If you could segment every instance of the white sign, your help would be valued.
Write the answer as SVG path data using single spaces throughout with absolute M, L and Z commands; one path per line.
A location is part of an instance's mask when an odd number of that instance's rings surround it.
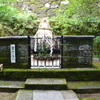
M 15 48 L 15 44 L 11 44 L 10 47 L 11 60 L 11 63 L 16 63 L 16 57 Z

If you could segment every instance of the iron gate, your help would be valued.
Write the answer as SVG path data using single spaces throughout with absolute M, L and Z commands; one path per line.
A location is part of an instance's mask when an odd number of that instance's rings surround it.
M 28 48 L 29 54 L 28 52 L 29 56 L 28 54 L 29 58 L 28 56 L 29 69 L 30 67 L 33 68 L 60 68 L 62 65 L 63 59 L 62 55 L 63 57 L 63 45 L 61 45 L 63 42 L 62 43 L 63 37 L 64 36 L 54 37 L 51 39 L 50 38 L 47 40 L 53 41 L 49 44 L 51 45 L 47 45 L 45 42 L 45 38 L 44 40 L 41 38 L 35 38 L 32 36 L 28 36 L 28 44 L 29 44 Z M 53 46 L 52 44 L 53 42 Z

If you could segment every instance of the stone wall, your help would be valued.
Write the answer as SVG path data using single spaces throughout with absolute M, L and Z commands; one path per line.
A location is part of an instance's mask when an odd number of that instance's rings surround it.
M 17 8 L 21 8 L 23 10 L 28 12 L 26 13 L 36 13 L 38 17 L 49 17 L 54 15 L 54 10 L 58 9 L 59 7 L 59 10 L 62 6 L 66 6 L 68 3 L 68 1 L 66 0 L 17 0 L 17 3 L 13 5 L 17 7 Z
M 28 68 L 28 44 L 27 46 L 28 43 L 27 36 L 19 36 L 21 37 L 17 36 L 14 36 L 10 37 L 0 37 L 0 63 L 3 63 L 4 64 L 4 68 Z M 11 62 L 11 45 L 14 44 L 15 46 L 15 62 Z
M 75 68 L 92 67 L 92 61 L 93 45 L 93 40 L 94 36 L 74 36 L 66 35 L 68 36 L 63 36 L 62 43 L 63 41 L 62 49 L 60 49 L 60 50 L 62 54 L 62 58 L 61 62 L 62 60 L 61 68 Z M 31 64 L 30 66 L 29 64 L 28 55 L 29 51 L 28 50 L 28 37 L 26 36 L 13 36 L 11 37 L 0 37 L 0 63 L 3 63 L 4 64 L 4 68 L 29 68 L 29 66 L 31 67 Z M 15 56 L 13 54 L 13 52 L 11 52 L 11 45 L 15 44 L 13 45 L 15 45 Z M 15 57 L 15 62 L 12 62 L 11 59 L 13 56 L 14 57 Z M 59 35 L 59 39 L 61 38 Z M 11 58 L 11 53 L 12 55 L 12 57 Z M 31 52 L 30 53 L 31 55 Z
M 93 45 L 93 37 L 95 36 L 83 36 L 85 35 L 81 36 L 74 36 L 68 35 L 70 36 L 64 36 L 63 39 L 63 45 L 64 43 L 63 48 L 63 67 L 66 68 L 78 68 L 87 67 L 85 68 L 89 67 L 92 67 L 92 61 Z

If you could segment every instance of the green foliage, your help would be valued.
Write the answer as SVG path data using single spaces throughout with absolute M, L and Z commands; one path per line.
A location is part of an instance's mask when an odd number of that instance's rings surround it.
M 37 50 L 39 58 L 42 58 L 40 57 L 44 58 L 48 56 L 49 56 L 48 51 L 49 49 L 45 47 L 47 46 L 43 45 L 43 50 L 42 48 L 38 49 L 38 52 Z
M 83 35 L 95 35 L 95 36 L 99 35 L 100 31 L 100 8 L 98 1 L 99 0 L 69 0 L 69 2 L 68 6 L 63 6 L 62 4 L 62 8 L 60 8 L 55 11 L 56 17 L 54 17 L 50 20 L 56 21 L 53 25 L 52 23 L 52 27 L 55 32 L 60 35 L 60 34 L 64 35 L 62 34 L 80 35 L 78 34 Z M 56 31 L 57 29 L 57 33 Z
M 98 37 L 94 38 L 94 54 L 95 56 L 100 58 L 100 36 L 96 36 Z
M 12 3 L 14 3 L 18 0 L 0 0 L 0 3 L 3 4 L 8 5 Z
M 35 29 L 36 30 L 32 29 L 35 28 L 37 26 L 34 21 L 34 19 L 35 21 L 37 17 L 36 14 L 27 14 L 26 12 L 16 9 L 12 6 L 7 3 L 0 3 L 0 26 L 1 36 L 5 36 L 6 34 L 6 36 L 11 35 L 27 35 L 31 33 L 33 34 L 33 32 L 37 30 Z

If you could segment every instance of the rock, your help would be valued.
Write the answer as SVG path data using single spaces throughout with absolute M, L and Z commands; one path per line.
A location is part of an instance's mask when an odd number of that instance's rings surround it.
M 51 0 L 40 0 L 41 5 L 42 4 L 45 4 L 49 2 Z
M 59 5 L 54 3 L 52 4 L 51 5 L 52 10 L 53 9 L 59 7 Z
M 37 8 L 38 7 L 34 4 L 32 4 L 29 6 L 29 10 L 36 10 Z
M 49 16 L 53 16 L 54 14 L 53 10 L 55 9 L 49 9 L 47 12 L 48 17 Z

